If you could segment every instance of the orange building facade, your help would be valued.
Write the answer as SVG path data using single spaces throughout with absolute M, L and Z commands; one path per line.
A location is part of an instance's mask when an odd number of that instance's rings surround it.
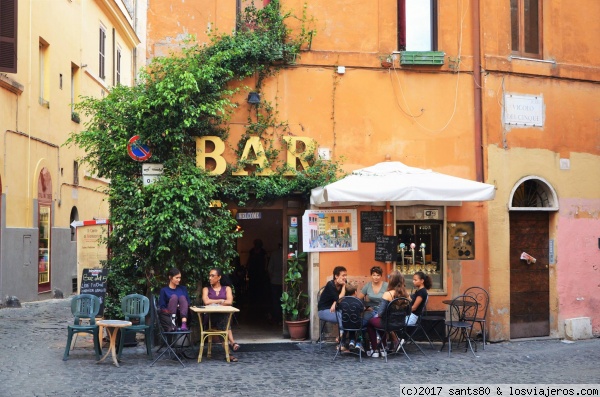
M 496 199 L 490 202 L 464 203 L 460 206 L 393 206 L 391 228 L 401 241 L 427 244 L 422 261 L 434 280 L 427 309 L 442 312 L 446 307 L 441 301 L 458 295 L 473 284 L 485 287 L 491 296 L 487 323 L 490 341 L 530 336 L 570 336 L 567 324 L 572 318 L 595 334 L 600 333 L 600 319 L 593 309 L 600 276 L 597 269 L 600 193 L 596 180 L 598 161 L 600 53 L 593 21 L 600 15 L 600 4 L 587 0 L 577 10 L 566 0 L 547 1 L 534 10 L 526 8 L 523 1 L 399 0 L 306 2 L 299 0 L 281 0 L 282 8 L 300 16 L 305 8 L 317 33 L 295 61 L 264 81 L 259 93 L 277 109 L 279 119 L 288 121 L 291 135 L 316 141 L 320 154 L 342 161 L 345 172 L 366 167 L 389 158 L 411 166 L 496 185 Z M 188 34 L 196 35 L 199 42 L 207 42 L 206 29 L 234 32 L 237 14 L 249 0 L 203 0 L 192 3 L 153 0 L 148 7 L 147 54 L 149 59 L 177 49 Z M 363 206 L 343 208 L 356 212 L 356 245 L 353 250 L 310 253 L 309 266 L 309 292 L 312 299 L 312 339 L 319 338 L 315 296 L 336 265 L 345 265 L 353 282 L 363 283 L 373 265 L 381 265 L 388 272 L 394 264 L 375 261 L 375 242 L 361 240 L 363 212 L 383 212 L 385 207 Z M 267 252 L 275 252 L 279 242 L 288 250 L 302 249 L 302 238 L 291 237 L 309 205 L 292 196 L 266 207 L 234 209 L 238 212 L 261 213 L 238 221 L 247 233 L 237 246 L 243 264 L 255 238 L 263 238 Z M 231 144 L 239 141 L 253 107 L 245 101 L 246 92 L 237 99 L 240 105 L 229 123 Z M 520 258 L 523 251 L 536 259 L 535 263 Z M 250 78 L 242 83 L 253 89 L 257 82 Z M 234 153 L 225 150 L 223 157 L 231 161 Z M 577 50 L 566 38 L 577 38 Z M 321 224 L 336 223 L 335 217 Z M 400 267 L 409 273 L 417 269 Z

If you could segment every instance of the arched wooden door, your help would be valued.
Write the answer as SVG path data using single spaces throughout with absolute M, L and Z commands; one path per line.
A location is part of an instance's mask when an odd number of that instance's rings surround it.
M 510 222 L 510 339 L 519 338 L 546 336 L 550 335 L 550 326 L 549 243 L 550 232 L 549 227 L 550 211 L 557 211 L 558 200 L 554 191 L 547 182 L 540 178 L 532 177 L 526 177 L 517 183 L 512 193 L 509 218 Z M 537 260 L 534 262 L 521 259 L 523 253 L 527 253 Z

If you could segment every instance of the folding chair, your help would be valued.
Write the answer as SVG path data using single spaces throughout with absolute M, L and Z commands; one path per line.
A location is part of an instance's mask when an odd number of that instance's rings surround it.
M 334 361 L 341 352 L 343 344 L 343 333 L 348 332 L 353 332 L 357 333 L 356 339 L 363 345 L 363 333 L 366 329 L 366 325 L 363 326 L 364 303 L 359 299 L 352 296 L 342 297 L 338 302 L 336 306 L 336 316 L 340 325 L 340 336 L 336 353 L 333 359 Z M 358 353 L 354 352 L 348 352 L 359 356 L 359 361 L 362 362 L 362 348 L 358 348 Z
M 478 306 L 477 301 L 472 296 L 462 295 L 453 299 L 450 305 L 450 313 L 449 320 L 445 321 L 447 331 L 448 355 L 450 356 L 452 345 L 452 337 L 459 336 L 458 340 L 459 342 L 464 339 L 466 344 L 465 351 L 468 347 L 476 358 L 472 342 L 474 342 L 471 336 L 474 320 L 477 316 Z M 446 343 L 445 339 L 440 351 L 442 351 Z
M 437 325 L 446 321 L 444 316 L 431 315 L 427 314 L 427 309 L 428 297 L 419 320 L 420 328 L 426 337 L 429 342 L 432 349 L 434 348 L 431 338 L 430 339 L 429 334 L 432 330 L 436 334 L 440 342 L 444 342 L 445 338 L 441 336 L 437 330 Z M 423 321 L 430 324 L 427 328 L 423 323 Z
M 471 287 L 464 291 L 464 295 L 472 296 L 477 302 L 478 306 L 477 317 L 472 319 L 476 323 L 479 325 L 482 334 L 483 344 L 483 349 L 485 350 L 487 332 L 486 331 L 486 318 L 488 310 L 489 300 L 489 296 L 488 292 L 484 289 L 480 287 Z
M 187 344 L 191 346 L 191 330 L 181 331 L 183 330 L 169 331 L 165 331 L 160 323 L 159 315 L 159 311 L 156 300 L 152 299 L 153 304 L 152 307 L 153 308 L 152 313 L 154 317 L 154 322 L 155 326 L 159 331 L 161 341 L 161 345 L 157 351 L 157 354 L 163 347 L 165 348 L 154 360 L 151 364 L 152 367 L 164 354 L 168 353 L 170 357 L 175 357 L 184 368 L 185 366 L 179 356 L 178 351 L 182 356 L 186 357 L 183 347 Z
M 318 344 L 319 342 L 319 349 L 321 349 L 324 342 L 325 335 L 324 332 L 328 322 L 323 320 L 319 318 L 319 332 L 320 330 Z M 318 302 L 323 291 L 325 287 L 321 287 L 318 292 L 317 295 L 317 302 Z M 335 323 L 331 323 L 329 324 L 333 324 Z
M 411 314 L 411 306 L 410 301 L 406 298 L 400 297 L 402 298 L 396 298 L 391 301 L 380 315 L 382 323 L 382 328 L 376 328 L 376 332 L 380 335 L 383 333 L 395 333 L 400 343 L 396 351 L 385 353 L 385 361 L 387 364 L 387 358 L 389 354 L 395 354 L 402 351 L 407 358 L 411 360 L 400 340 L 405 336 L 408 340 L 412 340 L 407 331 L 406 319 Z M 383 344 L 383 338 L 379 338 L 379 345 L 374 348 L 384 352 L 386 347 Z

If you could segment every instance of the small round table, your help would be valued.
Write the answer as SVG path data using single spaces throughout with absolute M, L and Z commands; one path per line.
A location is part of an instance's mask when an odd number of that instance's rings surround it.
M 123 328 L 131 326 L 133 324 L 129 321 L 117 320 L 100 320 L 96 322 L 98 326 L 106 327 L 109 338 L 109 348 L 107 352 L 97 363 L 104 361 L 110 352 L 112 355 L 113 363 L 119 368 L 119 364 L 117 358 L 117 354 L 115 346 L 116 342 L 116 334 L 119 328 Z

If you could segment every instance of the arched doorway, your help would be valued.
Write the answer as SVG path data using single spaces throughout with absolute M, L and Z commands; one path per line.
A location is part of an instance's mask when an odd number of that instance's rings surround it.
M 51 250 L 52 206 L 52 181 L 49 171 L 44 167 L 40 172 L 38 180 L 38 228 L 39 232 L 38 239 L 38 293 L 48 292 L 52 290 L 51 283 L 51 262 L 52 254 Z
M 532 176 L 528 176 L 517 182 L 510 195 L 509 213 L 510 227 L 510 339 L 519 338 L 545 336 L 550 335 L 550 299 L 549 276 L 549 232 L 550 212 L 558 211 L 558 201 L 555 191 L 544 179 Z M 528 254 L 536 260 L 521 259 L 524 253 Z

